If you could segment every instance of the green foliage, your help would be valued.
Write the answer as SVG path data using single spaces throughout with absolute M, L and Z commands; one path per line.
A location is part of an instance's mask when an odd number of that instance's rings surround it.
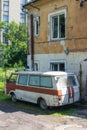
M 0 29 L 5 29 L 6 25 L 6 22 L 2 21 L 1 23 L 0 21 Z
M 27 28 L 25 24 L 18 24 L 20 25 L 16 24 L 18 23 L 12 22 L 7 26 L 7 32 L 6 29 L 4 35 L 7 40 L 9 41 L 10 45 L 5 45 L 4 48 L 4 54 L 3 52 L 4 58 L 4 66 L 8 67 L 12 67 L 10 66 L 14 67 L 16 65 L 17 67 L 17 65 L 21 66 L 19 65 L 25 66 L 27 61 Z
M 27 29 L 26 25 L 21 23 L 18 25 L 17 23 L 13 22 L 11 22 L 7 27 L 8 32 L 4 34 L 7 40 L 9 40 L 11 44 L 15 44 L 21 42 L 27 42 Z
M 27 61 L 26 62 L 27 58 L 27 47 L 25 43 L 23 42 L 19 42 L 21 43 L 17 43 L 13 45 L 12 44 L 9 46 L 7 46 L 4 52 L 4 66 L 8 67 L 12 67 L 10 66 L 15 67 L 15 64 L 17 67 L 17 65 L 21 66 L 25 66 Z

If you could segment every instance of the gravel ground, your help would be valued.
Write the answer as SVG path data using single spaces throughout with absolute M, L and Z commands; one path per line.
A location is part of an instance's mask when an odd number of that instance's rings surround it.
M 35 112 L 30 112 L 32 111 L 26 112 L 25 111 L 12 107 L 14 106 L 4 104 L 0 104 L 0 130 L 87 130 L 87 120 L 86 116 L 82 115 L 78 115 L 70 116 L 61 117 L 50 115 L 41 115 L 37 113 L 35 115 Z M 80 112 L 82 110 L 81 108 Z

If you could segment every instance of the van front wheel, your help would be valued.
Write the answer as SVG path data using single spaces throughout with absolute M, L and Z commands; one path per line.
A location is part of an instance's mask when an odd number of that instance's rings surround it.
M 13 102 L 16 102 L 17 101 L 16 96 L 15 94 L 11 94 L 11 98 Z
M 47 105 L 44 99 L 41 99 L 39 103 L 41 109 L 46 110 L 48 106 Z

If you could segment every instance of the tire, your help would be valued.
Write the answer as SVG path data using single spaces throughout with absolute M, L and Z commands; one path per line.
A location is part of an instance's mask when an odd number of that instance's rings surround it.
M 11 94 L 11 98 L 13 102 L 16 102 L 17 101 L 16 96 L 15 94 Z
M 41 99 L 39 103 L 40 108 L 44 110 L 46 110 L 48 106 L 47 105 L 44 99 Z

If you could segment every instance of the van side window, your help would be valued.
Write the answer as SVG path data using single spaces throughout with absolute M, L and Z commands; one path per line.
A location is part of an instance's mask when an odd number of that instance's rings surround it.
M 29 78 L 29 83 L 28 84 L 32 86 L 39 86 L 40 84 L 40 77 L 35 75 L 30 75 Z
M 68 76 L 67 85 L 67 86 L 71 86 L 69 87 L 73 86 L 72 87 L 78 85 L 77 84 L 74 76 Z
M 18 82 L 18 84 L 25 85 L 27 85 L 28 77 L 28 75 L 19 75 Z
M 52 88 L 53 87 L 52 84 L 52 78 L 49 76 L 41 76 L 41 80 L 40 85 L 42 87 Z

